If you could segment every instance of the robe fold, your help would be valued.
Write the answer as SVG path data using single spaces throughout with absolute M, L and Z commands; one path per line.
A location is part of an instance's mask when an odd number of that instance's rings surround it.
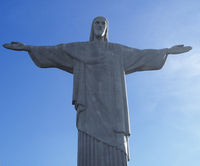
M 65 44 L 60 44 L 56 46 L 31 46 L 29 53 L 36 65 L 43 68 L 52 67 L 58 68 L 73 74 L 74 78 L 73 87 L 73 96 L 72 103 L 74 104 L 77 111 L 77 126 L 78 130 L 102 142 L 122 151 L 127 154 L 127 158 L 129 159 L 128 138 L 130 136 L 129 115 L 126 93 L 125 74 L 128 74 L 139 71 L 152 70 L 157 70 L 163 67 L 167 57 L 165 49 L 147 49 L 143 50 L 132 48 L 117 44 L 106 42 L 97 42 L 80 42 Z

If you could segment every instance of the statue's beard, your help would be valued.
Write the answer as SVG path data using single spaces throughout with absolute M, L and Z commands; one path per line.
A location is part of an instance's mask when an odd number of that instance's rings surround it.
M 100 34 L 95 34 L 96 39 L 100 39 L 104 38 L 105 34 L 106 33 L 98 33 Z
M 96 38 L 99 39 L 103 38 L 105 36 L 101 35 L 96 35 Z

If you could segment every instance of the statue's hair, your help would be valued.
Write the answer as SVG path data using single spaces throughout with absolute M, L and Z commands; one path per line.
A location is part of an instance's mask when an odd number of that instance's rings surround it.
M 90 41 L 93 41 L 94 39 L 94 31 L 93 26 L 95 22 L 98 18 L 102 18 L 105 19 L 107 25 L 104 37 L 104 41 L 108 41 L 108 22 L 106 18 L 101 16 L 97 16 L 99 17 L 94 18 L 92 23 L 90 35 Z

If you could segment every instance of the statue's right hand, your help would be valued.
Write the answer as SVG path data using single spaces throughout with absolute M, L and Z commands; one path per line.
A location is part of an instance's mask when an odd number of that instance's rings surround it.
M 25 45 L 23 43 L 17 42 L 13 42 L 9 43 L 3 44 L 3 47 L 9 49 L 19 51 L 26 51 L 27 50 Z

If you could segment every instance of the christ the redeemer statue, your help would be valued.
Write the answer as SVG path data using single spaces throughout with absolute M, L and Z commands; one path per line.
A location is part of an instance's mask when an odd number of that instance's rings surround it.
M 34 62 L 39 67 L 44 68 L 48 68 L 52 67 L 61 69 L 72 74 L 74 79 L 73 86 L 73 97 L 72 102 L 77 112 L 78 146 L 78 166 L 127 166 L 127 162 L 129 159 L 129 150 L 128 139 L 130 135 L 129 122 L 129 113 L 127 103 L 125 78 L 125 74 L 130 74 L 138 71 L 155 70 L 161 69 L 165 62 L 168 54 L 179 54 L 191 50 L 190 46 L 179 45 L 163 49 L 145 49 L 143 50 L 132 48 L 118 44 L 108 42 L 108 21 L 103 17 L 97 17 L 93 20 L 89 42 L 77 42 L 66 44 L 61 44 L 54 46 L 33 46 L 27 45 L 17 42 L 13 42 L 2 45 L 6 48 L 19 51 L 27 51 Z

